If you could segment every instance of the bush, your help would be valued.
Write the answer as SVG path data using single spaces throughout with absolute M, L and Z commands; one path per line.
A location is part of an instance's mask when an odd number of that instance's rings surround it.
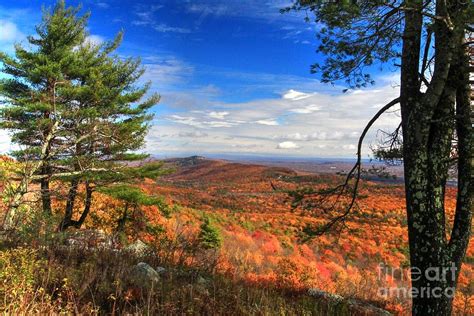
M 54 289 L 56 301 L 53 301 L 53 296 L 49 293 L 45 283 L 43 277 L 49 275 L 49 271 L 47 271 L 48 264 L 47 260 L 41 258 L 37 250 L 21 248 L 16 248 L 0 251 L 0 313 L 10 315 L 46 314 L 71 313 L 74 311 L 73 302 L 68 296 L 65 300 L 61 299 L 62 292 L 68 289 L 64 287 Z
M 0 295 L 1 301 L 10 302 L 1 308 L 2 312 L 7 312 L 17 310 L 22 302 L 28 302 L 35 292 L 35 273 L 42 269 L 44 263 L 37 259 L 36 252 L 28 249 L 19 248 L 0 252 Z

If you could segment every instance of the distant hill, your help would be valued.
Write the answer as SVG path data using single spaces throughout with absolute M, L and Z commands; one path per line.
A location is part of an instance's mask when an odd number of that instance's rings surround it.
M 248 164 L 233 162 L 222 160 L 210 159 L 200 156 L 190 156 L 192 157 L 167 159 L 163 161 L 169 165 L 177 168 L 177 172 L 164 178 L 171 181 L 194 181 L 217 182 L 225 181 L 234 182 L 247 182 L 252 179 L 255 180 L 260 180 L 263 178 L 271 178 L 281 176 L 294 176 L 298 173 L 289 168 L 281 167 L 276 167 L 254 164 Z
M 194 155 L 196 156 L 192 156 L 183 158 L 171 158 L 163 160 L 165 163 L 172 164 L 179 167 L 184 167 L 195 166 L 200 164 L 204 162 L 208 159 L 202 156 L 200 156 Z

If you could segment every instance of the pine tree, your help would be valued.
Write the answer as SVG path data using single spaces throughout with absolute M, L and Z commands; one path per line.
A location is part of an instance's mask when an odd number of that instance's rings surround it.
M 51 195 L 50 182 L 54 180 L 69 183 L 63 219 L 59 226 L 60 231 L 72 226 L 80 227 L 90 212 L 93 192 L 97 188 L 116 183 L 133 181 L 137 177 L 155 177 L 162 173 L 160 164 L 155 163 L 135 168 L 128 166 L 128 162 L 144 159 L 147 155 L 136 153 L 143 145 L 152 115 L 148 113 L 149 109 L 159 101 L 159 96 L 155 93 L 144 99 L 150 87 L 149 83 L 142 86 L 136 84 L 144 72 L 140 60 L 131 58 L 123 59 L 114 53 L 121 43 L 122 33 L 118 34 L 114 40 L 100 45 L 94 45 L 87 40 L 86 28 L 89 15 L 79 16 L 80 8 L 66 7 L 65 2 L 60 0 L 51 11 L 44 10 L 42 23 L 36 28 L 37 37 L 29 36 L 28 41 L 35 48 L 28 50 L 17 45 L 15 58 L 0 53 L 0 61 L 4 66 L 3 72 L 10 77 L 0 82 L 0 94 L 5 98 L 3 102 L 6 106 L 1 109 L 1 127 L 10 131 L 13 142 L 21 146 L 22 150 L 13 153 L 18 159 L 29 163 L 32 167 L 22 184 L 18 194 L 25 193 L 28 181 L 32 180 L 41 182 L 42 209 L 47 214 L 51 214 Z M 80 184 L 84 184 L 85 195 L 84 208 L 78 220 L 72 220 Z M 61 193 L 62 184 L 56 194 Z
M 143 177 L 155 177 L 160 174 L 161 164 L 148 164 L 147 168 L 142 168 L 138 171 L 127 167 L 127 162 L 145 159 L 148 155 L 132 153 L 143 146 L 148 127 L 147 122 L 153 117 L 146 112 L 159 101 L 159 96 L 154 94 L 140 103 L 140 101 L 148 91 L 149 84 L 142 87 L 135 87 L 136 82 L 144 72 L 140 65 L 140 61 L 135 59 L 122 60 L 117 56 L 112 55 L 113 51 L 118 48 L 123 35 L 119 33 L 114 41 L 98 46 L 85 43 L 79 50 L 82 60 L 84 72 L 80 74 L 81 85 L 70 90 L 70 94 L 77 96 L 76 101 L 68 112 L 69 116 L 65 120 L 69 134 L 69 141 L 74 149 L 66 162 L 66 176 L 70 181 L 70 188 L 68 194 L 65 215 L 59 229 L 65 229 L 70 226 L 80 227 L 90 210 L 92 195 L 95 188 L 109 184 L 126 181 L 134 176 Z M 84 182 L 86 194 L 85 201 L 85 207 L 78 221 L 72 219 L 74 204 L 80 182 Z
M 211 222 L 209 217 L 205 216 L 203 219 L 203 222 L 200 227 L 200 232 L 198 238 L 199 244 L 205 249 L 217 249 L 221 247 L 222 241 L 219 231 Z
M 63 95 L 61 87 L 74 85 L 74 78 L 70 76 L 77 64 L 77 55 L 74 48 L 83 43 L 86 37 L 85 28 L 89 14 L 77 18 L 79 8 L 66 8 L 64 1 L 59 1 L 51 13 L 44 11 L 41 24 L 36 27 L 37 37 L 29 36 L 28 41 L 32 49 L 28 50 L 19 45 L 15 46 L 15 59 L 0 52 L 0 61 L 3 65 L 2 72 L 9 77 L 0 81 L 0 94 L 4 99 L 0 102 L 7 106 L 0 108 L 1 123 L 0 127 L 10 130 L 12 137 L 12 142 L 18 144 L 21 149 L 13 154 L 19 160 L 33 162 L 32 173 L 40 175 L 41 195 L 43 211 L 47 214 L 51 214 L 51 201 L 50 182 L 51 174 L 57 171 L 50 165 L 60 154 L 53 149 L 60 140 L 58 128 L 69 99 Z

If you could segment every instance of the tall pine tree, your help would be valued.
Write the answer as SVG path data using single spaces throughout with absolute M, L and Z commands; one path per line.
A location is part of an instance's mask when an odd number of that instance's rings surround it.
M 113 41 L 98 45 L 88 42 L 86 28 L 89 14 L 79 16 L 80 8 L 66 7 L 64 1 L 59 1 L 51 12 L 45 10 L 42 22 L 37 28 L 37 37 L 29 36 L 28 41 L 34 49 L 28 50 L 16 45 L 16 59 L 1 53 L 0 60 L 4 66 L 3 72 L 11 76 L 0 82 L 0 90 L 6 106 L 1 110 L 2 128 L 8 129 L 12 135 L 12 141 L 23 149 L 14 153 L 17 159 L 34 163 L 30 178 L 41 183 L 42 210 L 47 214 L 51 214 L 52 179 L 68 184 L 64 216 L 59 227 L 60 231 L 71 226 L 80 227 L 90 211 L 93 191 L 97 187 L 160 174 L 160 164 L 151 164 L 137 168 L 130 167 L 126 162 L 143 159 L 146 155 L 134 153 L 143 146 L 148 127 L 148 121 L 153 117 L 147 111 L 160 100 L 156 93 L 141 101 L 148 93 L 150 84 L 139 85 L 138 81 L 144 72 L 139 60 L 131 58 L 123 59 L 113 54 L 123 40 L 120 32 Z M 73 220 L 74 207 L 81 182 L 85 188 L 84 208 L 79 219 Z M 62 184 L 55 193 L 64 193 Z
M 128 167 L 126 162 L 144 159 L 146 155 L 134 153 L 144 145 L 144 138 L 148 130 L 148 122 L 152 117 L 147 111 L 159 101 L 159 96 L 155 94 L 141 101 L 147 93 L 150 85 L 135 86 L 144 71 L 139 60 L 131 59 L 123 60 L 112 54 L 121 42 L 122 34 L 119 34 L 114 41 L 100 45 L 96 45 L 86 42 L 79 48 L 82 66 L 78 76 L 80 84 L 68 89 L 68 94 L 75 96 L 75 102 L 71 104 L 68 116 L 64 118 L 64 123 L 68 141 L 72 150 L 67 154 L 67 159 L 63 160 L 66 177 L 70 180 L 70 187 L 67 196 L 65 215 L 60 227 L 62 229 L 72 226 L 81 227 L 90 209 L 92 194 L 96 187 L 121 182 L 127 182 L 134 181 L 135 177 L 156 176 L 160 173 L 161 164 L 150 164 L 145 167 L 137 169 Z M 78 188 L 82 181 L 85 186 L 85 206 L 80 217 L 77 221 L 72 219 Z
M 1 101 L 5 106 L 0 109 L 0 115 L 2 119 L 0 127 L 7 129 L 12 133 L 12 142 L 18 144 L 21 149 L 14 153 L 17 159 L 24 161 L 34 161 L 33 172 L 42 176 L 40 180 L 41 190 L 42 207 L 45 213 L 51 214 L 50 176 L 56 171 L 51 165 L 58 155 L 53 149 L 59 138 L 58 129 L 62 115 L 67 106 L 68 100 L 61 93 L 61 87 L 74 84 L 70 74 L 77 62 L 77 54 L 74 48 L 83 43 L 86 37 L 85 30 L 88 14 L 77 18 L 79 8 L 66 8 L 64 1 L 59 1 L 52 12 L 44 11 L 41 24 L 36 27 L 37 37 L 29 36 L 28 41 L 32 49 L 27 49 L 19 45 L 14 46 L 16 59 L 0 52 L 0 61 L 3 65 L 2 72 L 10 77 L 0 80 L 0 92 L 4 99 Z

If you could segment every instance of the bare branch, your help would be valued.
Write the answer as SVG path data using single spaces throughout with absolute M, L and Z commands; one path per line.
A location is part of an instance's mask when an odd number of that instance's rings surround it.
M 355 164 L 347 175 L 344 182 L 331 190 L 326 190 L 324 194 L 338 194 L 337 199 L 348 190 L 351 179 L 355 179 L 355 183 L 350 194 L 350 201 L 342 214 L 332 219 L 318 230 L 314 235 L 319 236 L 327 232 L 337 224 L 343 221 L 349 214 L 356 204 L 358 189 L 361 176 L 362 154 L 362 148 L 363 142 L 368 132 L 373 125 L 380 117 L 385 112 L 400 102 L 400 98 L 398 97 L 387 104 L 379 110 L 367 124 L 362 133 L 359 139 L 357 149 L 357 160 Z M 321 192 L 309 195 L 320 195 Z

